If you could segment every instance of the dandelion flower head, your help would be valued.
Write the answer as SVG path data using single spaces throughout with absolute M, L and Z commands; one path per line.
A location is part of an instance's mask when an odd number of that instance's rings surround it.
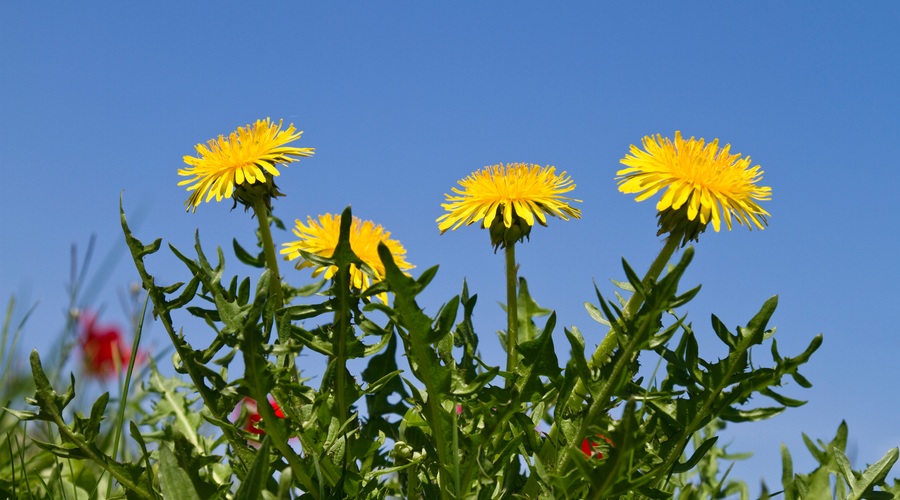
M 763 229 L 769 215 L 757 202 L 771 199 L 771 187 L 756 186 L 764 174 L 759 165 L 751 167 L 750 157 L 730 153 L 730 145 L 718 148 L 718 138 L 707 144 L 701 139 L 684 140 L 677 131 L 674 142 L 667 138 L 647 136 L 642 139 L 643 150 L 634 145 L 620 162 L 628 167 L 617 172 L 619 190 L 624 193 L 637 193 L 636 201 L 642 201 L 663 190 L 656 207 L 660 215 L 660 233 L 669 232 L 677 225 L 692 227 L 684 237 L 693 240 L 711 221 L 715 231 L 719 232 L 723 217 L 728 230 L 732 229 L 732 217 L 740 224 Z
M 268 118 L 237 129 L 226 138 L 221 135 L 216 139 L 195 146 L 198 156 L 184 156 L 184 162 L 190 166 L 178 170 L 178 174 L 189 178 L 179 182 L 178 186 L 187 185 L 190 196 L 185 203 L 188 210 L 194 211 L 204 198 L 207 203 L 214 198 L 218 201 L 231 197 L 236 188 L 256 184 L 271 184 L 271 179 L 280 175 L 276 165 L 298 161 L 296 157 L 308 157 L 313 155 L 315 148 L 299 148 L 285 145 L 300 138 L 302 131 L 297 131 L 292 124 L 282 131 L 282 120 L 275 124 Z M 269 192 L 277 196 L 273 184 Z
M 452 188 L 453 194 L 445 194 L 446 202 L 441 206 L 448 212 L 436 220 L 442 234 L 448 230 L 454 230 L 462 226 L 481 222 L 483 228 L 489 228 L 502 222 L 502 227 L 508 230 L 518 221 L 522 221 L 522 236 L 526 236 L 536 221 L 546 227 L 546 214 L 566 220 L 581 217 L 580 210 L 571 206 L 570 202 L 581 202 L 563 195 L 575 189 L 573 181 L 563 172 L 557 175 L 554 167 L 520 163 L 511 164 L 488 166 L 459 181 L 460 188 Z M 507 243 L 498 241 L 492 233 L 492 239 L 495 245 Z
M 385 269 L 377 251 L 379 243 L 384 243 L 390 251 L 396 265 L 404 272 L 415 267 L 406 261 L 406 250 L 399 241 L 392 239 L 389 231 L 371 221 L 364 221 L 354 216 L 350 228 L 350 243 L 352 251 L 370 268 L 375 277 L 371 277 L 355 265 L 351 265 L 351 287 L 363 291 L 376 282 L 384 279 Z M 280 254 L 285 254 L 285 260 L 301 259 L 296 264 L 297 269 L 314 267 L 313 278 L 323 274 L 326 279 L 331 279 L 337 271 L 337 266 L 321 266 L 303 259 L 301 251 L 324 257 L 332 257 L 337 246 L 340 232 L 340 215 L 325 214 L 319 216 L 317 221 L 308 216 L 306 224 L 296 219 L 293 233 L 300 239 L 284 244 Z M 387 294 L 378 294 L 383 303 L 387 303 Z

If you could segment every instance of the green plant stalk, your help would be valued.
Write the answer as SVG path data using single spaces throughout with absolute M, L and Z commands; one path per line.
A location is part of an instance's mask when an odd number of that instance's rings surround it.
M 306 473 L 295 452 L 287 443 L 288 439 L 283 427 L 269 404 L 267 394 L 256 394 L 257 409 L 261 417 L 273 423 L 267 430 L 271 435 L 273 444 L 285 458 L 296 476 L 314 498 L 318 498 L 321 491 L 321 484 L 319 489 L 312 489 L 312 478 Z M 274 311 L 282 310 L 284 303 L 281 277 L 278 267 L 278 260 L 269 224 L 269 211 L 263 197 L 254 198 L 253 209 L 257 219 L 267 268 L 271 274 L 269 283 L 270 295 L 274 300 Z M 296 380 L 297 376 L 292 358 L 285 354 L 279 360 L 279 365 L 289 368 L 292 379 Z M 276 313 L 274 321 L 281 344 L 288 344 L 288 333 L 278 327 L 278 317 Z M 260 400 L 266 403 L 261 405 Z
M 10 296 L 10 297 L 3 323 L 2 332 L 0 335 L 0 361 L 6 357 L 6 350 L 9 331 L 9 326 L 14 308 L 15 304 L 15 296 Z M 11 364 L 12 356 L 10 358 L 5 364 L 3 368 L 3 373 L 2 380 L 5 381 L 9 366 Z M 9 348 L 14 351 L 14 345 Z
M 321 492 L 322 484 L 317 491 L 311 477 L 304 468 L 297 453 L 288 444 L 289 438 L 284 421 L 278 418 L 268 398 L 268 389 L 260 379 L 259 375 L 264 370 L 259 365 L 265 363 L 264 354 L 260 352 L 262 348 L 261 337 L 255 337 L 246 342 L 242 349 L 244 357 L 245 377 L 251 396 L 256 402 L 257 412 L 265 425 L 265 431 L 271 443 L 287 461 L 295 478 L 312 497 L 317 499 L 322 497 Z
M 452 460 L 454 469 L 455 493 L 455 498 L 462 498 L 461 493 L 460 468 L 459 459 L 459 445 L 458 438 L 459 434 L 458 421 L 458 414 L 456 410 L 457 403 L 453 399 L 452 424 L 453 428 L 452 449 L 453 455 Z
M 278 266 L 278 258 L 276 254 L 274 243 L 269 225 L 269 210 L 266 205 L 265 199 L 261 197 L 254 198 L 253 209 L 257 219 L 267 268 L 271 275 L 269 283 L 270 295 L 274 300 L 274 321 L 279 340 L 284 345 L 288 345 L 288 333 L 280 328 L 277 311 L 284 307 L 282 281 Z M 288 354 L 279 355 L 278 365 L 287 368 L 294 382 L 299 381 L 294 365 L 294 359 Z
M 636 333 L 632 335 L 627 344 L 623 347 L 623 354 L 620 360 L 615 365 L 612 372 L 607 380 L 605 380 L 598 395 L 594 400 L 589 408 L 587 416 L 582 421 L 579 431 L 579 435 L 586 435 L 589 424 L 597 420 L 605 409 L 605 405 L 609 398 L 616 380 L 623 375 L 624 371 L 632 365 L 632 359 L 636 354 L 637 348 L 645 337 L 651 333 L 650 322 L 644 322 Z M 572 445 L 561 448 L 557 463 L 557 470 L 563 470 L 571 456 Z
M 443 410 L 435 395 L 440 394 L 426 376 L 423 381 L 426 387 L 427 398 L 425 402 L 425 410 L 428 414 L 428 419 L 431 425 L 437 451 L 440 468 L 439 475 L 439 482 L 442 498 L 449 498 L 449 478 L 445 477 L 448 471 L 449 461 L 446 455 L 448 449 L 447 444 L 444 439 L 443 427 L 441 424 L 441 413 Z M 423 351 L 428 347 L 424 346 L 419 346 L 418 350 Z M 417 359 L 424 359 L 423 355 Z
M 423 411 L 423 417 L 428 423 L 433 435 L 438 456 L 439 469 L 438 476 L 442 498 L 449 498 L 451 493 L 450 461 L 447 455 L 449 449 L 443 431 L 441 416 L 443 410 L 439 398 L 442 393 L 437 385 L 437 381 L 428 375 L 439 365 L 439 360 L 426 340 L 431 329 L 431 319 L 425 315 L 407 293 L 414 289 L 415 284 L 411 278 L 403 274 L 394 262 L 390 251 L 384 243 L 378 245 L 378 254 L 385 266 L 385 278 L 394 290 L 395 296 L 394 311 L 397 316 L 397 329 L 405 328 L 408 333 L 404 339 L 404 345 L 410 359 L 415 360 L 416 377 L 424 383 L 426 396 Z
M 754 344 L 754 335 L 746 335 L 733 352 L 729 354 L 730 362 L 726 371 L 714 380 L 718 382 L 708 398 L 690 421 L 680 439 L 678 446 L 673 447 L 658 470 L 668 473 L 681 456 L 691 436 L 702 427 L 701 423 L 710 416 L 710 410 L 715 402 L 728 385 L 737 368 L 738 361 Z
M 578 435 L 586 435 L 588 424 L 599 418 L 612 389 L 613 383 L 631 363 L 631 359 L 635 354 L 636 348 L 650 330 L 645 326 L 638 331 L 623 348 L 624 352 L 621 361 L 616 364 L 611 375 L 604 383 L 597 398 L 593 402 L 589 409 L 588 414 L 583 420 Z M 677 248 L 682 236 L 674 233 L 669 235 L 664 246 L 648 270 L 641 282 L 645 290 L 658 279 L 663 269 Z M 595 367 L 611 356 L 614 349 L 619 345 L 614 329 L 610 328 L 609 332 L 593 354 L 590 361 L 589 366 Z M 626 303 L 623 313 L 624 318 L 632 317 L 638 311 L 644 300 L 644 296 L 636 290 Z M 571 445 L 561 449 L 557 461 L 558 470 L 562 470 L 567 464 L 570 457 Z M 584 393 L 586 389 L 583 380 L 579 379 L 573 392 L 573 396 Z M 554 422 L 549 434 L 552 439 L 557 438 L 559 430 Z
M 55 407 L 55 403 L 50 403 L 51 410 L 45 411 L 43 405 L 41 411 L 46 420 L 55 424 L 63 441 L 72 444 L 80 450 L 86 458 L 90 459 L 116 479 L 122 486 L 132 491 L 137 496 L 150 499 L 155 498 L 153 494 L 134 482 L 126 475 L 120 473 L 114 468 L 109 466 L 109 457 L 102 453 L 98 453 L 97 448 L 89 445 L 83 435 L 74 433 L 64 420 L 59 409 Z M 37 350 L 33 350 L 30 359 L 39 402 L 43 390 L 52 391 L 52 387 L 42 368 Z M 52 438 L 52 431 L 47 433 Z
M 127 400 L 136 357 L 140 343 L 144 318 L 146 317 L 147 306 L 149 302 L 149 293 L 145 298 L 136 330 L 124 383 L 121 389 L 118 416 L 118 424 L 115 430 L 112 457 L 114 461 L 118 459 L 119 440 L 121 436 L 124 423 Z M 112 477 L 110 476 L 107 488 L 107 492 L 112 492 Z
M 281 276 L 278 269 L 278 261 L 269 224 L 269 211 L 266 206 L 265 199 L 261 197 L 254 198 L 253 208 L 258 222 L 260 234 L 267 267 L 272 275 L 269 285 L 271 295 L 275 301 L 275 310 L 283 308 L 283 293 L 281 283 Z M 279 331 L 279 339 L 285 341 L 286 339 L 282 337 L 287 335 Z
M 665 244 L 641 281 L 645 289 L 655 282 L 678 247 L 683 234 L 677 233 L 671 233 L 667 239 Z M 603 407 L 602 401 L 607 400 L 612 389 L 612 381 L 619 377 L 627 364 L 620 363 L 615 367 L 609 379 L 603 384 L 599 397 L 595 399 L 593 404 L 589 409 L 588 415 L 582 422 L 590 422 L 599 417 Z M 612 327 L 591 358 L 589 366 L 596 366 L 611 355 L 613 350 L 618 346 L 618 340 Z M 542 448 L 541 458 L 545 463 L 553 459 L 553 446 L 548 443 L 557 443 L 560 430 L 555 421 L 548 433 L 547 445 Z M 644 296 L 636 291 L 626 304 L 622 314 L 626 317 L 631 317 L 638 311 L 644 300 Z M 556 457 L 556 465 L 559 470 L 566 466 L 570 457 L 571 446 L 567 446 L 560 449 Z M 624 359 L 630 359 L 634 354 L 635 347 L 639 345 L 636 341 L 643 337 L 645 328 L 638 332 L 625 347 Z M 578 379 L 567 405 L 574 405 L 578 394 L 584 394 L 586 388 L 583 380 Z M 526 487 L 526 491 L 531 491 L 538 485 L 530 478 Z M 587 429 L 583 424 L 580 433 L 585 434 Z
M 347 374 L 346 364 L 347 360 L 347 336 L 352 327 L 350 323 L 350 306 L 349 302 L 350 284 L 350 265 L 339 268 L 335 278 L 336 301 L 334 327 L 334 351 L 336 368 L 335 377 L 335 403 L 338 409 L 338 416 L 341 427 L 345 424 L 349 417 L 349 405 L 346 394 Z
M 288 437 L 283 424 L 276 415 L 268 399 L 268 395 L 253 387 L 254 398 L 257 402 L 257 411 L 261 418 L 266 424 L 265 431 L 270 438 L 272 443 L 287 461 L 292 471 L 314 499 L 320 499 L 320 489 L 312 487 L 313 483 L 311 478 L 305 471 L 296 453 L 288 444 Z
M 135 238 L 127 224 L 121 198 L 120 199 L 120 218 L 125 238 L 143 286 L 154 305 L 154 315 L 158 317 L 170 338 L 177 353 L 183 359 L 190 359 L 190 354 L 183 346 L 175 329 L 164 292 L 155 285 L 154 277 L 147 271 L 143 261 L 143 255 L 152 253 L 157 250 L 150 250 L 154 245 L 145 246 Z M 228 414 L 217 413 L 215 407 L 210 403 L 214 398 L 211 390 L 204 382 L 204 376 L 190 363 L 185 363 L 185 368 L 189 377 L 203 400 L 206 407 L 213 411 L 215 417 L 222 421 L 228 421 Z M 247 448 L 246 443 L 234 432 L 229 432 L 229 428 L 221 427 L 223 433 L 242 462 L 249 463 L 253 461 L 253 456 Z M 312 483 L 303 485 L 309 488 Z M 158 249 L 158 239 L 155 247 Z
M 662 271 L 672 256 L 682 238 L 681 234 L 672 232 L 667 239 L 665 245 L 651 265 L 641 283 L 645 289 L 658 279 Z M 589 366 L 595 367 L 611 356 L 612 352 L 618 344 L 616 336 L 611 328 L 604 339 L 592 355 Z M 643 302 L 644 298 L 637 290 L 628 300 L 623 311 L 624 318 L 631 317 L 638 311 Z M 583 391 L 583 383 L 576 388 L 576 392 L 579 388 Z
M 77 334 L 78 314 L 78 301 L 92 255 L 96 240 L 96 235 L 91 235 L 79 273 L 76 244 L 72 244 L 71 249 L 70 282 L 67 286 L 69 302 L 66 317 L 66 325 L 63 331 L 71 338 L 75 338 Z M 61 343 L 59 354 L 56 360 L 57 365 L 51 374 L 54 386 L 59 382 L 59 378 L 63 373 L 63 368 L 75 341 Z
M 507 301 L 507 319 L 508 323 L 506 345 L 507 343 L 507 371 L 511 377 L 506 379 L 505 386 L 508 388 L 514 384 L 514 380 L 512 376 L 515 372 L 518 360 L 517 346 L 518 336 L 518 316 L 517 295 L 516 291 L 517 285 L 517 268 L 515 258 L 515 241 L 508 243 L 505 249 L 506 281 Z
M 4 387 L 7 379 L 12 370 L 11 369 L 13 359 L 16 354 L 16 347 L 19 340 L 25 324 L 36 309 L 39 303 L 35 303 L 24 315 L 17 326 L 11 342 L 9 340 L 9 328 L 15 304 L 15 296 L 10 296 L 6 314 L 2 330 L 2 339 L 0 339 L 0 363 L 4 357 L 6 360 L 0 372 L 3 376 L 0 376 L 0 387 Z
M 418 477 L 416 471 L 416 465 L 408 467 L 406 470 L 407 476 L 407 499 L 417 498 L 415 493 L 419 486 Z
M 681 234 L 674 233 L 669 235 L 664 246 L 653 262 L 642 280 L 642 284 L 647 287 L 657 279 L 675 251 L 682 236 Z M 596 366 L 611 355 L 613 350 L 619 345 L 614 330 L 610 329 L 605 338 L 595 351 L 590 360 L 589 366 Z M 625 317 L 631 317 L 638 311 L 643 302 L 644 298 L 642 294 L 635 292 L 626 303 L 623 313 Z M 576 399 L 578 394 L 584 394 L 586 390 L 583 380 L 579 379 L 567 405 L 572 405 Z M 548 434 L 547 443 L 558 442 L 559 428 L 554 421 Z M 561 454 L 557 456 L 557 462 L 560 466 L 566 463 L 569 457 L 569 446 L 560 450 Z M 550 454 L 552 450 L 552 445 L 547 445 L 542 448 L 541 459 L 545 461 L 554 459 Z M 606 383 L 602 392 L 607 396 L 612 384 Z M 620 375 L 621 370 L 616 366 L 613 376 Z M 598 398 L 595 403 L 603 400 Z M 596 416 L 600 413 L 595 410 Z

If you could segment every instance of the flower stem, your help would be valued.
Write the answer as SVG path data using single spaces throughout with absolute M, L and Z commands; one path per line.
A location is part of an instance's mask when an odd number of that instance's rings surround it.
M 269 224 L 269 211 L 264 198 L 258 197 L 254 200 L 253 207 L 258 222 L 260 235 L 267 269 L 270 274 L 269 286 L 270 299 L 274 300 L 273 319 L 280 343 L 284 346 L 288 344 L 288 332 L 281 329 L 276 311 L 284 307 L 282 283 L 278 267 L 278 260 Z M 294 361 L 289 354 L 283 354 L 279 356 L 278 365 L 289 369 L 292 379 L 297 380 L 297 374 L 293 367 Z
M 278 261 L 269 225 L 269 211 L 265 203 L 265 199 L 261 197 L 257 197 L 254 201 L 253 208 L 258 221 L 260 234 L 267 268 L 270 272 L 271 276 L 270 281 L 270 295 L 275 301 L 275 310 L 283 308 L 283 294 L 281 284 L 281 278 L 278 268 Z M 279 338 L 281 339 L 282 332 L 279 331 Z
M 265 431 L 272 443 L 285 459 L 301 484 L 308 489 L 309 494 L 316 499 L 321 498 L 318 489 L 311 488 L 314 484 L 311 477 L 307 473 L 297 454 L 288 443 L 289 437 L 284 423 L 277 416 L 266 393 L 253 386 L 251 393 L 257 404 L 257 412 L 265 426 Z
M 335 282 L 337 291 L 333 335 L 333 349 L 335 368 L 335 384 L 333 388 L 335 397 L 335 404 L 337 408 L 340 425 L 344 425 L 349 418 L 350 406 L 347 395 L 347 346 L 348 336 L 353 335 L 353 327 L 351 323 L 351 311 L 349 302 L 350 284 L 350 276 L 349 267 L 340 270 L 335 277 Z
M 507 318 L 508 322 L 507 335 L 507 371 L 510 375 L 514 374 L 518 360 L 517 346 L 518 332 L 517 281 L 517 267 L 515 259 L 515 242 L 510 242 L 505 249 L 506 276 L 507 282 Z M 508 378 L 506 385 L 508 388 L 512 383 L 513 378 Z
M 653 262 L 642 280 L 644 287 L 648 287 L 657 280 L 663 269 L 672 256 L 684 234 L 676 232 L 670 234 L 659 254 Z M 618 345 L 617 337 L 611 328 L 608 333 L 591 357 L 589 366 L 596 367 L 611 356 L 612 352 Z M 567 464 L 570 454 L 571 447 L 564 446 L 557 451 L 554 445 L 547 444 L 541 449 L 541 459 L 546 463 L 556 459 L 558 467 L 562 468 Z M 626 318 L 632 316 L 638 311 L 644 300 L 644 296 L 636 291 L 626 303 L 623 314 Z M 585 382 L 579 379 L 566 406 L 579 404 L 578 394 L 586 394 Z M 548 433 L 547 443 L 556 442 L 561 431 L 555 421 Z M 589 423 L 596 419 L 601 405 L 596 404 L 593 412 L 586 417 L 585 422 Z M 598 403 L 608 398 L 608 391 L 609 387 L 605 387 L 601 398 L 596 399 Z M 528 487 L 534 490 L 537 484 L 529 480 Z M 613 375 L 617 377 L 621 367 L 616 366 Z
M 658 279 L 663 269 L 677 248 L 682 236 L 681 234 L 671 233 L 667 239 L 665 245 L 651 265 L 641 283 L 645 289 Z M 606 336 L 594 353 L 590 361 L 590 366 L 597 366 L 611 355 L 616 346 L 618 345 L 616 336 L 611 328 Z M 624 317 L 631 317 L 638 311 L 643 302 L 644 298 L 642 294 L 637 291 L 628 299 L 623 312 Z

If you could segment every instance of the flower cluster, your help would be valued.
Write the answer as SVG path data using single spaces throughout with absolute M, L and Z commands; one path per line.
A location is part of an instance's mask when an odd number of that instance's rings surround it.
M 757 186 L 763 172 L 758 165 L 751 167 L 750 158 L 730 153 L 730 145 L 719 148 L 718 138 L 707 144 L 703 139 L 684 139 L 678 131 L 673 141 L 660 135 L 643 137 L 642 150 L 633 144 L 621 163 L 627 167 L 616 172 L 619 191 L 636 195 L 639 202 L 663 192 L 657 204 L 659 233 L 669 235 L 669 242 L 660 256 L 664 264 L 678 246 L 697 239 L 710 222 L 717 233 L 724 222 L 729 231 L 734 223 L 763 229 L 769 215 L 758 203 L 771 198 L 771 187 Z M 572 205 L 582 201 L 566 196 L 577 187 L 565 171 L 557 174 L 555 167 L 521 163 L 489 165 L 459 181 L 441 206 L 446 212 L 435 220 L 441 233 L 475 224 L 489 230 L 493 249 L 505 248 L 507 260 L 507 372 L 514 373 L 517 362 L 517 325 L 521 320 L 516 303 L 517 282 L 514 244 L 528 238 L 535 223 L 547 226 L 547 215 L 565 220 L 581 218 L 581 211 Z M 234 197 L 236 201 L 252 207 L 258 216 L 264 215 L 260 199 L 269 210 L 272 198 L 280 195 L 272 179 L 280 174 L 275 164 L 297 161 L 295 157 L 312 155 L 313 149 L 284 146 L 301 136 L 292 125 L 285 130 L 267 119 L 234 131 L 227 140 L 222 136 L 196 148 L 200 156 L 183 158 L 190 167 L 177 172 L 189 178 L 178 185 L 189 185 L 188 209 L 195 209 L 201 201 Z M 293 232 L 297 240 L 283 244 L 280 253 L 298 269 L 313 268 L 312 277 L 333 278 L 338 270 L 331 260 L 338 246 L 341 226 L 341 215 L 326 214 L 295 221 Z M 390 251 L 397 266 L 404 272 L 414 267 L 406 261 L 406 249 L 380 225 L 353 216 L 349 237 L 350 248 L 359 260 L 350 266 L 350 287 L 363 292 L 385 277 L 385 269 L 377 249 L 383 243 Z M 263 435 L 257 401 L 246 397 L 236 408 L 245 418 L 237 424 L 250 434 Z M 580 450 L 589 459 L 603 460 L 615 444 L 604 435 L 599 434 L 582 439 Z M 94 334 L 108 345 L 92 354 L 95 360 L 129 356 L 120 350 L 118 332 Z M 278 276 L 273 249 L 266 257 L 268 266 Z M 286 418 L 278 403 L 268 399 L 276 417 Z M 268 234 L 268 224 L 260 217 L 260 233 Z M 268 250 L 273 246 L 271 237 L 260 239 Z M 456 417 L 463 415 L 463 404 L 455 404 Z M 652 267 L 648 274 L 653 280 L 661 270 Z M 387 293 L 381 293 L 378 297 L 387 305 Z

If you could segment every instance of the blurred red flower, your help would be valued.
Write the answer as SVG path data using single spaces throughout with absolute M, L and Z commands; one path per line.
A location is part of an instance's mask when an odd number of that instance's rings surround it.
M 243 427 L 245 431 L 258 435 L 265 434 L 265 431 L 259 428 L 257 424 L 262 419 L 258 412 L 257 402 L 253 399 L 248 397 L 245 397 L 242 403 L 247 413 L 247 417 Z M 278 418 L 285 418 L 285 415 L 276 402 L 270 400 L 269 402 L 275 413 Z
M 604 457 L 603 453 L 597 450 L 599 448 L 598 444 L 598 440 L 591 438 L 586 438 L 582 441 L 581 448 L 582 452 L 589 458 L 594 457 L 598 459 L 603 459 Z M 607 442 L 612 447 L 613 443 L 610 439 L 598 434 L 596 438 L 601 438 Z
M 121 370 L 127 368 L 131 355 L 131 347 L 124 341 L 120 327 L 113 325 L 99 325 L 94 314 L 87 313 L 82 316 L 81 329 L 78 341 L 82 351 L 82 361 L 85 372 L 90 375 L 101 378 L 106 378 L 117 373 L 117 368 Z M 145 358 L 144 352 L 139 351 L 135 360 L 137 364 Z

